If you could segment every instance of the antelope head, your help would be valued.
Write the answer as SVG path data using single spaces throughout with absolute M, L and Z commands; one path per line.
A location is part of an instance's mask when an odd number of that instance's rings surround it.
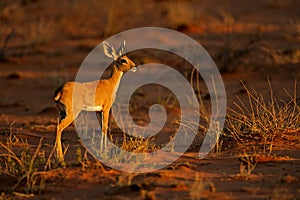
M 106 56 L 113 59 L 116 67 L 118 67 L 116 68 L 124 73 L 128 72 L 126 71 L 131 71 L 135 72 L 137 69 L 137 68 L 134 62 L 126 56 L 124 51 L 125 47 L 126 41 L 122 41 L 121 45 L 117 51 L 115 51 L 114 47 L 108 43 L 104 41 L 103 43 L 104 53 Z

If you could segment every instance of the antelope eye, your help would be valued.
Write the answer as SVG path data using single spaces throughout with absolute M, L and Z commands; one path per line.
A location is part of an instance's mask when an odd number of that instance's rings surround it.
M 120 62 L 126 64 L 127 64 L 127 61 L 125 59 L 121 59 Z

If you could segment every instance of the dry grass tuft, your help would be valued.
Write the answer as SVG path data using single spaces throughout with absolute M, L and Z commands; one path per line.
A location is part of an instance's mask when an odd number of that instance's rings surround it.
M 4 142 L 0 142 L 1 153 L 0 156 L 1 163 L 0 168 L 0 175 L 9 176 L 13 178 L 17 182 L 12 188 L 12 190 L 16 190 L 19 185 L 24 182 L 25 186 L 23 189 L 24 193 L 30 194 L 36 192 L 41 192 L 45 187 L 45 183 L 46 179 L 45 172 L 43 168 L 46 163 L 45 155 L 41 150 L 42 142 L 42 138 L 39 142 L 38 146 L 32 152 L 30 145 L 20 137 L 11 134 Z
M 258 162 L 258 159 L 255 154 L 248 154 L 245 150 L 243 154 L 239 156 L 240 168 L 240 172 L 239 176 L 243 178 L 248 179 L 248 178 L 251 174 L 255 168 Z
M 245 103 L 237 96 L 238 102 L 234 102 L 236 109 L 230 108 L 229 109 L 230 114 L 228 114 L 227 127 L 230 136 L 231 136 L 239 143 L 245 143 L 249 139 L 261 140 L 263 143 L 263 151 L 271 154 L 273 149 L 273 143 L 274 139 L 279 137 L 283 134 L 298 134 L 300 131 L 300 108 L 298 102 L 296 91 L 296 80 L 294 86 L 293 94 L 291 94 L 285 90 L 286 93 L 289 99 L 288 101 L 280 100 L 275 97 L 272 89 L 270 81 L 268 81 L 269 84 L 270 96 L 268 100 L 255 91 L 251 91 L 243 84 L 249 100 Z
M 291 19 L 287 21 L 287 28 L 288 32 L 287 35 L 288 33 L 287 37 L 295 38 L 296 39 L 300 39 L 300 21 L 296 19 Z
M 194 182 L 192 184 L 190 188 L 190 198 L 193 200 L 199 200 L 204 199 L 212 193 L 216 191 L 215 185 L 211 182 L 210 181 L 206 181 L 202 178 L 200 177 L 199 173 L 196 173 Z

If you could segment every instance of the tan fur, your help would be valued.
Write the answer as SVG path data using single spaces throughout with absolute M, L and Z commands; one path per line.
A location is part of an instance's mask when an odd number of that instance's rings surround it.
M 61 142 L 61 137 L 62 131 L 70 125 L 82 110 L 93 111 L 102 111 L 102 132 L 103 136 L 107 136 L 108 122 L 109 112 L 112 105 L 115 100 L 116 93 L 121 79 L 122 75 L 131 69 L 135 67 L 135 63 L 128 58 L 129 57 L 123 55 L 114 61 L 114 68 L 110 78 L 104 80 L 80 83 L 78 82 L 69 82 L 65 83 L 62 87 L 57 89 L 56 94 L 54 98 L 61 113 L 61 116 L 65 115 L 64 119 L 59 120 L 56 130 L 56 139 L 55 143 L 56 151 L 56 155 L 60 162 L 63 162 L 64 159 Z M 126 59 L 126 63 L 121 62 L 122 59 Z M 73 93 L 74 90 L 77 93 Z

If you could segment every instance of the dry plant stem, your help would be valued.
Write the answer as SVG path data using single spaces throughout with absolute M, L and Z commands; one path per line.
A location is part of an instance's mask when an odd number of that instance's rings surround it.
M 251 174 L 254 170 L 256 166 L 258 163 L 258 159 L 255 146 L 253 146 L 250 148 L 254 150 L 248 150 L 248 152 L 247 153 L 247 149 L 244 149 L 242 154 L 239 156 L 240 168 L 240 172 L 239 176 L 244 177 L 242 178 L 248 179 Z
M 190 194 L 191 199 L 194 200 L 200 200 L 205 189 L 205 184 L 202 178 L 200 178 L 198 173 L 196 173 L 195 178 L 195 180 L 191 187 Z
M 199 111 L 200 117 L 204 119 L 205 125 L 199 124 L 199 128 L 204 132 L 206 132 L 208 128 L 208 126 L 210 122 L 210 115 L 207 109 L 204 104 L 203 100 L 201 96 L 200 83 L 200 79 L 199 74 L 195 68 L 194 68 L 191 74 L 190 85 L 191 83 L 192 88 L 196 88 L 194 89 L 198 91 L 197 98 L 198 96 L 199 107 Z M 194 79 L 196 79 L 196 83 L 194 83 Z M 185 126 L 189 126 L 184 124 L 183 124 Z M 195 131 L 198 132 L 198 131 L 199 130 Z M 191 123 L 190 121 L 189 123 Z
M 2 153 L 0 156 L 6 158 L 14 159 L 19 165 L 20 163 L 20 166 L 22 170 L 25 169 L 24 163 L 19 159 L 17 155 L 12 151 L 11 147 L 9 147 L 5 145 L 1 142 L 0 141 L 0 146 L 5 149 L 5 150 L 9 152 L 7 153 Z M 8 172 L 4 170 L 1 169 L 1 173 L 3 173 L 11 176 L 16 177 L 16 175 Z
M 96 162 L 99 167 L 100 165 L 100 167 L 102 171 L 103 172 L 107 172 L 102 164 L 94 155 L 95 154 L 90 153 L 88 149 L 86 149 L 85 156 L 83 157 L 87 157 L 87 152 L 89 152 L 89 153 L 93 158 Z M 80 142 L 81 146 L 84 146 L 81 140 Z
M 200 79 L 199 74 L 195 68 L 194 68 L 191 74 L 191 77 L 190 82 L 193 88 L 198 91 L 197 97 L 198 97 L 199 106 L 199 110 L 198 112 L 202 122 L 204 122 L 203 124 L 199 123 L 199 130 L 195 131 L 199 133 L 200 136 L 200 131 L 203 133 L 207 133 L 209 127 L 212 128 L 211 133 L 214 134 L 211 138 L 212 138 L 211 143 L 210 145 L 215 153 L 220 153 L 222 149 L 222 142 L 223 141 L 219 140 L 222 133 L 222 130 L 220 130 L 219 122 L 215 121 L 211 121 L 211 114 L 205 106 L 201 95 Z M 212 80 L 213 88 L 213 93 L 215 102 L 214 102 L 217 106 L 218 108 L 219 103 L 217 95 L 218 95 L 214 79 L 211 76 Z M 219 114 L 219 110 L 216 110 L 216 116 L 220 115 Z M 190 126 L 188 125 L 182 124 L 183 126 L 188 128 Z M 196 79 L 196 83 L 194 83 L 194 79 Z M 192 122 L 187 122 L 190 123 Z
M 55 151 L 55 147 L 53 147 L 48 158 L 44 167 L 45 172 L 47 169 L 51 170 L 51 160 L 53 156 Z
M 28 168 L 26 173 L 20 178 L 19 179 L 17 183 L 16 183 L 14 187 L 13 185 L 13 190 L 15 189 L 24 178 L 26 178 L 27 187 L 28 185 L 29 187 L 31 180 L 32 182 L 32 177 L 36 175 L 34 174 L 38 173 L 33 170 L 34 162 L 42 145 L 42 142 L 43 138 L 41 138 L 37 147 L 31 159 L 29 164 L 29 168 Z
M 195 200 L 207 199 L 203 197 L 206 196 L 210 194 L 210 193 L 215 191 L 216 189 L 214 185 L 211 181 L 208 181 L 201 177 L 200 176 L 198 172 L 197 172 L 195 176 L 194 182 L 190 185 L 190 199 Z
M 20 184 L 24 179 L 26 185 L 25 189 L 24 189 L 26 193 L 31 193 L 37 189 L 40 191 L 44 188 L 45 182 L 45 177 L 41 176 L 44 172 L 37 170 L 41 163 L 42 164 L 39 158 L 44 158 L 44 153 L 42 157 L 39 156 L 42 145 L 43 138 L 40 139 L 37 147 L 32 154 L 29 151 L 29 146 L 27 142 L 23 141 L 24 140 L 13 135 L 11 129 L 10 136 L 6 139 L 6 143 L 0 142 L 0 147 L 7 152 L 1 153 L 0 157 L 3 162 L 1 167 L 0 172 L 16 179 L 17 183 L 12 187 L 12 190 L 15 190 Z M 22 146 L 22 151 L 18 155 L 13 149 L 16 144 L 18 147 Z M 39 186 L 35 185 L 39 182 Z
M 248 178 L 251 174 L 255 168 L 257 164 L 258 161 L 257 160 L 255 157 L 256 156 L 252 156 L 245 153 L 247 152 L 244 152 L 244 155 L 240 157 L 240 176 L 241 176 L 248 179 Z

